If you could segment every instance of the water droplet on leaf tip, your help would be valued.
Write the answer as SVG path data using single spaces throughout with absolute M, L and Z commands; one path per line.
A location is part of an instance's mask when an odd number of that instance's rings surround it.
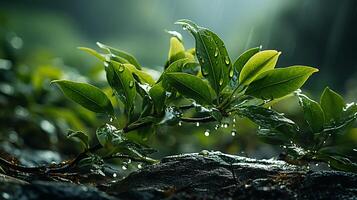
M 196 122 L 196 126 L 199 127 L 200 125 L 200 123 L 198 122 Z
M 139 163 L 137 166 L 138 169 L 141 169 L 142 167 L 141 163 L 140 165 Z
M 122 167 L 123 170 L 126 170 L 127 168 L 124 164 Z
M 220 85 L 224 84 L 223 83 L 223 79 L 220 79 L 219 84 Z
M 113 173 L 113 177 L 116 178 L 117 176 L 117 174 L 115 173 Z
M 179 126 L 182 126 L 182 122 L 180 120 L 178 123 Z

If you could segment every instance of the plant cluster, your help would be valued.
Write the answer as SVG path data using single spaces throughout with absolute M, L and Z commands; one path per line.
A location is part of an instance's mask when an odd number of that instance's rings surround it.
M 346 129 L 356 120 L 357 107 L 355 103 L 346 104 L 341 96 L 328 88 L 324 90 L 319 103 L 302 94 L 299 90 L 311 75 L 319 70 L 312 67 L 299 65 L 276 68 L 276 64 L 281 53 L 275 50 L 264 50 L 260 47 L 250 49 L 241 54 L 234 62 L 230 58 L 223 42 L 215 33 L 188 20 L 180 20 L 175 23 L 182 25 L 184 30 L 190 31 L 195 40 L 195 48 L 186 50 L 183 44 L 181 35 L 173 31 L 168 31 L 171 35 L 169 55 L 161 76 L 156 80 L 139 63 L 133 56 L 125 52 L 103 44 L 97 43 L 103 54 L 89 48 L 79 48 L 97 58 L 103 63 L 106 74 L 107 81 L 112 89 L 112 93 L 108 95 L 99 88 L 87 83 L 82 83 L 66 80 L 56 80 L 52 82 L 58 85 L 66 96 L 91 111 L 103 114 L 108 116 L 108 123 L 98 128 L 96 132 L 98 143 L 94 148 L 89 145 L 87 133 L 71 131 L 68 137 L 77 137 L 84 145 L 87 153 L 98 153 L 103 157 L 129 158 L 138 161 L 151 163 L 156 161 L 147 157 L 152 150 L 129 136 L 131 132 L 143 135 L 154 133 L 156 128 L 162 124 L 177 125 L 184 123 L 195 123 L 216 122 L 221 123 L 223 119 L 236 116 L 249 118 L 259 126 L 258 134 L 264 141 L 283 146 L 286 152 L 282 159 L 294 164 L 304 165 L 310 162 L 325 162 L 336 169 L 356 172 L 356 164 L 350 161 L 348 156 L 338 153 L 334 147 L 342 144 L 330 142 L 331 138 L 339 134 L 344 134 Z M 297 95 L 303 109 L 308 128 L 300 127 L 282 114 L 269 108 L 275 103 L 287 97 Z

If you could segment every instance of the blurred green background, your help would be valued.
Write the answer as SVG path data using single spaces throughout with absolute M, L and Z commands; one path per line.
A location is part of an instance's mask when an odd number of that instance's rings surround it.
M 336 1 L 330 0 L 252 0 L 248 1 L 238 0 L 182 0 L 178 1 L 156 0 L 111 0 L 99 1 L 91 0 L 61 1 L 27 0 L 1 0 L 0 5 L 0 117 L 0 138 L 4 152 L 13 153 L 13 148 L 25 148 L 45 151 L 54 150 L 66 155 L 72 154 L 79 150 L 74 143 L 65 139 L 67 129 L 83 130 L 93 134 L 96 127 L 104 122 L 103 116 L 96 116 L 64 98 L 55 87 L 50 86 L 49 82 L 54 79 L 63 78 L 80 81 L 89 81 L 99 86 L 105 87 L 105 75 L 97 72 L 103 67 L 93 58 L 75 48 L 79 46 L 95 47 L 95 42 L 99 41 L 132 53 L 146 67 L 161 71 L 166 60 L 169 46 L 169 36 L 164 30 L 175 30 L 183 33 L 186 48 L 194 47 L 193 38 L 173 23 L 177 20 L 184 18 L 190 19 L 214 31 L 224 40 L 230 56 L 234 59 L 246 49 L 261 45 L 266 49 L 276 49 L 283 52 L 277 66 L 286 66 L 298 64 L 309 65 L 321 70 L 306 83 L 303 89 L 317 99 L 326 84 L 343 95 L 348 102 L 357 100 L 357 64 L 356 60 L 357 32 L 357 1 L 351 0 Z M 198 151 L 204 149 L 210 149 L 262 158 L 268 158 L 277 154 L 278 150 L 259 142 L 254 134 L 257 127 L 246 119 L 237 119 L 237 135 L 232 138 L 230 131 L 233 125 L 212 132 L 209 138 L 202 133 L 208 128 L 212 128 L 215 124 L 197 126 L 185 124 L 181 127 L 161 127 L 149 143 L 159 150 L 158 157 L 175 153 Z M 280 111 L 288 112 L 290 117 L 301 120 L 301 111 L 295 99 L 289 99 L 275 107 Z M 352 132 L 347 140 L 356 142 L 357 134 Z

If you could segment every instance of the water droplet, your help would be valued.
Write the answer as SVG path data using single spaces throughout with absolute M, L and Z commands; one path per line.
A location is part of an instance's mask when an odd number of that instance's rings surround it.
M 137 167 L 138 169 L 142 169 L 142 165 L 140 164 L 138 164 Z
M 223 83 L 223 79 L 220 79 L 219 84 L 220 85 L 224 84 Z
M 235 123 L 236 121 L 236 119 L 234 117 L 232 121 Z
M 127 168 L 124 164 L 122 167 L 123 170 L 127 170 Z
M 5 192 L 3 192 L 2 195 L 3 198 L 6 199 L 10 199 L 11 196 L 9 196 L 11 195 Z
M 319 166 L 318 162 L 317 164 L 316 162 L 315 166 Z
M 220 126 L 219 124 L 218 124 L 216 124 L 214 128 L 215 128 L 216 131 Z
M 227 123 L 225 123 L 223 127 L 226 128 L 228 128 L 229 124 Z
M 229 57 L 227 56 L 226 55 L 225 60 L 226 65 L 229 65 L 230 63 Z
M 232 78 L 234 74 L 234 72 L 233 68 L 232 68 L 229 73 L 229 77 Z
M 208 128 L 204 133 L 204 134 L 207 138 L 210 134 L 210 130 Z
M 114 119 L 111 117 L 110 120 L 110 122 L 113 122 Z
M 113 177 L 116 178 L 117 176 L 117 174 L 115 173 L 113 173 Z
M 182 121 L 179 121 L 178 124 L 180 126 L 182 126 Z
M 236 135 L 236 129 L 232 129 L 231 134 L 233 137 Z
M 129 87 L 132 88 L 134 85 L 134 81 L 130 81 L 129 83 Z
M 130 164 L 131 163 L 131 159 L 129 159 L 127 163 Z
M 124 67 L 124 66 L 120 64 L 118 70 L 119 72 L 123 72 L 125 68 Z
M 203 68 L 202 69 L 202 73 L 205 77 L 206 76 L 209 74 L 208 71 Z
M 233 122 L 232 127 L 236 127 L 236 123 L 235 125 Z
M 196 126 L 199 127 L 200 125 L 200 123 L 198 122 L 196 122 Z
M 216 58 L 218 55 L 218 48 L 216 47 L 214 55 Z

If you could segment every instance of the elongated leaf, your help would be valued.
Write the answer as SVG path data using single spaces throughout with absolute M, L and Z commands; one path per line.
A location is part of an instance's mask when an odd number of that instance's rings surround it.
M 108 149 L 112 149 L 115 146 L 119 145 L 124 139 L 122 136 L 122 132 L 121 130 L 117 130 L 116 127 L 113 126 L 109 124 L 104 124 L 96 130 L 96 135 L 99 142 L 102 146 Z
M 89 147 L 89 136 L 85 133 L 80 131 L 76 131 L 70 130 L 67 135 L 67 138 L 76 138 L 82 142 L 86 149 L 90 148 Z
M 195 76 L 189 74 L 176 72 L 177 73 L 167 73 L 165 77 L 168 81 L 170 85 L 183 95 L 196 101 L 201 104 L 212 104 L 212 98 L 208 84 L 201 79 Z
M 309 125 L 312 131 L 315 132 L 319 132 L 323 130 L 325 118 L 324 120 L 324 114 L 322 109 L 320 105 L 315 101 L 309 98 L 306 95 L 300 94 L 297 96 L 299 97 L 299 101 L 301 105 L 303 108 L 304 114 L 304 118 Z
M 124 64 L 125 67 L 131 71 L 133 75 L 137 77 L 139 82 L 143 84 L 143 83 L 147 83 L 147 84 L 152 85 L 156 82 L 155 81 L 151 76 L 150 74 L 142 70 L 144 69 L 143 67 L 141 70 L 137 69 L 134 65 L 130 64 Z
M 187 20 L 180 20 L 175 23 L 178 24 L 183 25 L 184 28 L 189 30 L 194 37 L 196 42 L 196 54 L 202 69 L 202 73 L 208 80 L 210 84 L 217 94 L 226 86 L 229 80 L 229 71 L 233 70 L 231 62 L 224 44 L 222 40 L 214 33 L 206 28 L 200 27 L 195 24 L 191 21 Z
M 56 83 L 61 89 L 66 96 L 75 102 L 88 109 L 94 112 L 101 113 L 107 113 L 111 115 L 114 113 L 112 105 L 110 101 L 104 92 L 103 92 L 98 88 L 92 85 L 85 83 L 81 83 L 65 80 L 54 80 L 56 81 L 52 81 L 52 83 Z
M 168 59 L 169 63 L 167 64 L 170 64 L 176 61 L 177 60 L 185 58 L 185 49 L 181 41 L 176 37 L 171 37 L 170 40 L 170 46 L 169 50 Z
M 141 65 L 138 62 L 135 57 L 128 53 L 124 51 L 120 50 L 117 49 L 101 43 L 99 42 L 97 42 L 97 45 L 102 49 L 108 52 L 109 53 L 113 54 L 124 59 L 129 63 L 133 65 L 138 69 L 141 69 Z
M 252 56 L 253 56 L 261 50 L 261 46 L 259 47 L 257 47 L 249 49 L 241 54 L 234 63 L 233 65 L 234 69 L 237 74 L 241 74 L 240 73 L 244 66 Z
M 155 110 L 158 114 L 163 112 L 165 105 L 166 92 L 164 88 L 162 86 L 161 82 L 156 84 L 150 89 L 149 93 L 151 98 L 152 98 L 154 105 Z
M 126 110 L 129 111 L 133 108 L 135 98 L 136 94 L 135 81 L 133 76 L 131 72 L 126 66 L 126 65 L 118 63 L 114 61 L 109 62 L 111 63 L 106 63 L 107 67 L 106 65 L 105 71 L 106 69 L 107 80 L 109 84 L 116 92 L 119 98 L 126 106 Z
M 258 77 L 250 84 L 245 92 L 245 94 L 254 96 L 258 98 L 267 99 L 273 99 L 277 98 L 282 97 L 298 89 L 303 85 L 310 75 L 318 71 L 318 69 L 310 67 L 304 66 L 291 66 L 293 67 L 281 68 L 267 71 L 263 73 Z
M 342 111 L 343 113 L 343 108 L 345 107 L 345 103 L 343 98 L 338 94 L 332 90 L 327 87 L 326 87 L 322 94 L 320 98 L 320 104 L 323 110 L 325 115 L 326 123 L 329 124 L 332 122 L 338 122 L 341 117 Z
M 291 120 L 285 117 L 281 114 L 277 112 L 270 109 L 265 108 L 258 106 L 247 106 L 239 111 L 239 115 L 243 116 L 248 118 L 261 127 L 259 128 L 271 130 L 272 134 L 275 131 L 291 136 L 296 133 L 298 132 L 298 128 L 296 124 Z
M 240 74 L 239 79 L 240 84 L 245 85 L 249 85 L 258 76 L 262 73 L 269 70 L 274 69 L 275 66 L 277 62 L 278 58 L 281 53 L 274 50 L 266 50 L 257 53 L 248 60 L 242 69 Z
M 94 56 L 100 60 L 104 62 L 106 60 L 104 55 L 101 54 L 94 50 L 90 48 L 84 47 L 79 47 L 77 48 L 89 54 Z

